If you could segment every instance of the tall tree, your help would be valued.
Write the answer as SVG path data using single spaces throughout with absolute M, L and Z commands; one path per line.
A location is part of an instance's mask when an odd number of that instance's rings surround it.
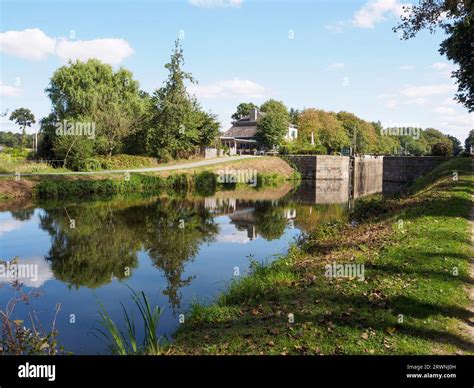
M 298 119 L 299 133 L 299 137 L 304 142 L 310 142 L 312 133 L 315 141 L 315 145 L 321 144 L 326 148 L 329 153 L 338 150 L 342 147 L 349 145 L 349 138 L 345 132 L 341 122 L 339 121 L 334 113 L 324 111 L 311 108 L 307 108 L 301 112 Z
M 465 152 L 469 154 L 471 151 L 470 149 L 471 145 L 474 145 L 474 129 L 471 129 L 469 133 L 469 135 L 465 140 L 465 144 L 464 146 Z
M 21 147 L 25 149 L 26 141 L 26 127 L 31 127 L 31 125 L 35 123 L 35 118 L 33 114 L 29 109 L 25 108 L 18 108 L 11 113 L 9 120 L 11 121 L 15 121 L 16 124 L 19 125 L 22 132 Z
M 440 28 L 449 36 L 441 43 L 439 52 L 458 65 L 458 69 L 452 72 L 452 77 L 457 80 L 458 90 L 455 98 L 465 106 L 470 112 L 474 111 L 474 65 L 472 59 L 472 42 L 474 42 L 474 5 L 473 0 L 420 0 L 418 5 L 404 6 L 404 13 L 401 17 L 401 22 L 394 28 L 395 32 L 402 31 L 402 39 L 409 39 L 415 37 L 420 30 L 427 29 L 432 33 Z
M 271 99 L 262 104 L 260 110 L 265 114 L 257 121 L 257 128 L 256 137 L 259 142 L 264 145 L 265 148 L 270 149 L 277 147 L 282 143 L 285 136 L 288 132 L 290 121 L 287 108 L 282 102 Z
M 248 115 L 252 109 L 258 108 L 258 106 L 251 102 L 245 103 L 247 102 L 242 102 L 244 103 L 241 103 L 237 106 L 236 111 L 231 117 L 234 120 L 238 120 Z
M 169 72 L 168 78 L 163 86 L 155 91 L 152 98 L 153 105 L 152 120 L 152 125 L 147 137 L 149 153 L 166 160 L 171 157 L 185 157 L 192 153 L 199 146 L 209 145 L 218 134 L 218 126 L 214 116 L 208 113 L 203 112 L 195 97 L 188 94 L 185 84 L 186 81 L 196 83 L 191 74 L 181 70 L 184 63 L 183 51 L 179 41 L 177 40 L 169 63 L 164 66 Z
M 301 113 L 298 109 L 290 108 L 289 114 L 290 118 L 290 122 L 295 125 L 297 125 L 299 116 Z
M 455 137 L 451 135 L 447 135 L 447 138 L 452 142 L 453 148 L 453 154 L 454 156 L 458 156 L 463 150 L 462 144 L 461 144 L 460 140 Z
M 342 124 L 350 141 L 350 145 L 355 148 L 356 153 L 360 154 L 376 152 L 377 144 L 377 136 L 374 127 L 369 123 L 348 112 L 340 111 L 342 112 L 337 113 L 337 118 Z
M 54 72 L 49 85 L 46 91 L 52 103 L 52 115 L 48 121 L 49 124 L 66 120 L 70 122 L 94 123 L 96 130 L 95 139 L 89 139 L 98 153 L 109 155 L 120 152 L 125 138 L 140 128 L 144 119 L 144 103 L 140 93 L 138 81 L 134 80 L 131 72 L 123 68 L 114 71 L 112 67 L 95 59 L 91 59 L 86 62 L 77 61 L 61 67 Z M 68 141 L 72 144 L 77 139 L 70 135 Z M 60 143 L 66 143 L 63 138 Z M 51 125 L 44 128 L 51 129 Z

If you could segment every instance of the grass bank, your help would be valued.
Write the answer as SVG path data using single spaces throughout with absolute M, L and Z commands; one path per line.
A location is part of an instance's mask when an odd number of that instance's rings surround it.
M 280 187 L 289 181 L 296 184 L 300 177 L 283 159 L 272 157 L 260 157 L 253 159 L 232 160 L 228 161 L 224 159 L 215 164 L 199 167 L 167 171 L 140 173 L 131 172 L 127 178 L 124 173 L 116 174 L 102 174 L 98 172 L 93 175 L 84 176 L 80 175 L 73 176 L 61 175 L 57 176 L 49 175 L 42 176 L 41 173 L 35 176 L 22 176 L 18 181 L 13 177 L 0 177 L 0 202 L 4 204 L 14 201 L 31 199 L 35 197 L 40 199 L 69 198 L 73 197 L 82 199 L 108 197 L 118 195 L 158 195 L 175 192 L 179 193 L 190 192 L 199 195 L 212 195 L 216 190 L 233 189 L 250 185 L 241 182 L 242 175 L 236 180 L 241 183 L 232 183 L 232 178 L 227 182 L 221 183 L 217 181 L 217 176 L 237 174 L 249 174 L 252 189 L 275 187 Z
M 306 235 L 290 249 L 288 254 L 267 265 L 252 263 L 249 275 L 231 283 L 227 290 L 212 305 L 194 304 L 184 324 L 176 333 L 172 352 L 188 354 L 433 354 L 474 353 L 473 343 L 465 324 L 469 318 L 467 288 L 472 282 L 468 274 L 471 255 L 469 217 L 473 184 L 470 159 L 459 158 L 447 162 L 414 184 L 411 194 L 405 197 L 385 200 L 379 197 L 360 201 L 353 216 L 357 223 L 330 222 Z M 328 276 L 328 265 L 363 265 L 363 277 Z M 453 171 L 457 171 L 458 179 L 453 181 Z
M 40 180 L 34 189 L 35 196 L 40 199 L 94 198 L 107 197 L 122 195 L 146 195 L 177 194 L 187 194 L 192 193 L 205 196 L 213 195 L 216 191 L 233 189 L 243 186 L 249 186 L 257 190 L 261 188 L 272 187 L 278 187 L 286 182 L 285 177 L 275 173 L 259 173 L 250 178 L 248 182 L 243 182 L 230 175 L 221 182 L 220 177 L 215 173 L 208 171 L 202 171 L 193 174 L 177 173 L 164 176 L 149 174 L 133 174 L 111 177 L 104 179 L 75 179 L 59 177 L 52 177 Z

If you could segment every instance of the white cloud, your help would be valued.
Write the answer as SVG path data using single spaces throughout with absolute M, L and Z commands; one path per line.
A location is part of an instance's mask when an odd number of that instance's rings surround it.
M 451 66 L 447 63 L 441 62 L 437 62 L 430 66 L 432 68 L 436 70 L 444 70 L 450 67 Z
M 345 22 L 343 21 L 339 21 L 337 22 L 332 24 L 328 24 L 324 26 L 325 29 L 331 32 L 336 33 L 342 33 L 345 25 Z
M 393 109 L 397 107 L 398 105 L 398 101 L 395 99 L 389 99 L 384 102 L 384 106 L 389 109 Z
M 451 84 L 434 84 L 436 85 L 415 86 L 411 87 L 407 87 L 401 91 L 401 94 L 407 97 L 414 98 L 414 99 L 419 98 L 427 97 L 429 96 L 442 94 L 449 93 L 453 92 L 455 90 L 455 86 Z
M 23 258 L 18 261 L 18 264 L 24 265 L 28 272 L 23 272 L 22 274 L 30 275 L 25 277 L 19 276 L 12 276 L 0 277 L 0 284 L 5 283 L 9 283 L 16 279 L 22 283 L 27 287 L 36 288 L 43 286 L 46 282 L 54 278 L 54 276 L 49 264 L 45 261 L 43 257 L 36 256 L 29 258 Z
M 422 97 L 417 97 L 419 98 L 409 99 L 411 100 L 407 100 L 403 103 L 410 105 L 415 104 L 415 105 L 419 105 L 421 106 L 426 104 L 427 103 L 427 99 Z
M 387 15 L 392 15 L 398 17 L 403 13 L 403 6 L 409 6 L 409 4 L 397 2 L 399 0 L 371 0 L 365 4 L 362 8 L 355 12 L 352 22 L 356 27 L 365 28 L 374 28 L 376 24 L 385 20 L 386 20 Z
M 0 33 L 0 50 L 10 55 L 25 59 L 34 60 L 40 60 L 44 59 L 49 55 L 54 53 L 55 45 L 55 40 L 49 37 L 37 27 L 33 29 L 26 29 L 22 31 L 9 31 Z
M 446 121 L 443 123 L 444 125 L 456 128 L 457 127 L 463 127 L 468 130 L 472 129 L 474 125 L 474 116 L 470 114 L 456 114 L 458 115 L 453 115 L 445 118 Z
M 16 97 L 20 96 L 22 91 L 21 88 L 16 87 L 12 86 L 4 85 L 0 80 L 0 96 L 5 97 Z
M 436 108 L 435 107 L 434 112 L 437 113 L 445 115 L 454 115 L 456 112 L 453 108 L 444 106 L 440 106 Z
M 219 243 L 231 243 L 246 244 L 251 241 L 248 237 L 247 232 L 248 231 L 238 230 L 234 224 L 220 224 L 220 232 L 216 239 Z
M 235 97 L 258 98 L 263 98 L 265 95 L 265 88 L 261 85 L 252 81 L 235 79 L 236 80 L 226 80 L 218 81 L 214 83 L 206 85 L 192 85 L 188 88 L 191 93 L 203 98 L 230 98 Z
M 447 97 L 449 98 L 444 99 L 442 103 L 443 105 L 448 106 L 458 106 L 458 102 L 453 98 L 451 97 Z
M 329 71 L 330 70 L 337 70 L 344 69 L 345 65 L 344 63 L 335 63 L 328 66 Z
M 0 236 L 6 233 L 17 230 L 21 229 L 23 227 L 23 223 L 21 221 L 13 219 L 4 219 L 0 220 Z
M 377 99 L 383 100 L 391 98 L 396 97 L 396 94 L 390 93 L 382 93 L 377 96 Z
M 62 38 L 53 38 L 49 37 L 39 29 L 35 28 L 21 31 L 8 31 L 4 33 L 0 33 L 0 50 L 10 55 L 29 60 L 40 60 L 45 59 L 50 55 L 54 55 L 64 60 L 73 59 L 71 60 L 79 59 L 84 61 L 90 58 L 96 58 L 106 63 L 114 65 L 120 63 L 127 57 L 133 53 L 133 51 L 128 42 L 122 39 L 115 39 L 111 38 L 88 40 L 75 40 L 73 41 Z
M 192 5 L 203 8 L 232 7 L 239 7 L 243 4 L 243 0 L 189 0 L 189 3 Z
M 118 64 L 133 53 L 133 50 L 128 43 L 128 42 L 122 39 L 105 39 L 85 40 L 69 41 L 65 39 L 59 39 L 56 46 L 56 52 L 57 56 L 64 60 L 68 60 L 68 59 L 85 61 L 91 58 L 96 58 L 102 61 L 113 65 Z
M 406 71 L 410 71 L 415 69 L 415 66 L 413 65 L 403 65 L 398 69 Z

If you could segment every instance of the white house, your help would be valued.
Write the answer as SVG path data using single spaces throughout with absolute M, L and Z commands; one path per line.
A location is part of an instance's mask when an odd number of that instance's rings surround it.
M 265 112 L 259 112 L 258 109 L 253 109 L 248 116 L 245 116 L 240 119 L 233 122 L 231 128 L 229 129 L 220 137 L 222 145 L 228 147 L 231 155 L 239 153 L 253 153 L 263 148 L 255 138 L 257 130 L 257 125 L 258 119 L 264 116 Z M 298 138 L 298 127 L 292 124 L 289 124 L 288 130 L 285 136 L 286 141 L 292 141 Z

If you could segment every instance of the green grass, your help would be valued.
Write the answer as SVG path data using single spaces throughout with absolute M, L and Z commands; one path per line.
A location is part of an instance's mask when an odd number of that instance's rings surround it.
M 42 199 L 93 198 L 110 197 L 124 195 L 138 195 L 142 196 L 166 194 L 173 195 L 183 195 L 191 193 L 204 196 L 209 196 L 214 194 L 217 189 L 229 189 L 228 185 L 218 183 L 217 174 L 204 170 L 193 174 L 177 173 L 164 177 L 152 174 L 130 174 L 127 181 L 125 175 L 99 179 L 91 179 L 87 178 L 73 179 L 66 177 L 48 177 L 41 179 L 35 187 L 35 194 L 37 198 Z M 285 178 L 277 173 L 267 174 L 257 174 L 257 184 L 255 188 L 276 187 L 286 182 Z
M 152 308 L 148 298 L 143 291 L 139 293 L 129 287 L 131 291 L 131 298 L 139 312 L 139 319 L 143 327 L 143 338 L 141 344 L 137 334 L 133 313 L 127 311 L 124 305 L 121 303 L 126 332 L 121 331 L 116 323 L 112 319 L 102 304 L 100 305 L 99 316 L 99 323 L 102 328 L 95 328 L 94 334 L 99 338 L 103 339 L 108 346 L 111 354 L 118 355 L 132 355 L 136 354 L 157 355 L 162 354 L 165 344 L 165 339 L 157 334 L 158 332 L 159 321 L 163 310 L 157 306 Z
M 473 342 L 462 325 L 469 318 L 467 287 L 470 283 L 468 269 L 471 255 L 469 217 L 473 184 L 470 160 L 466 158 L 450 160 L 415 183 L 410 196 L 386 200 L 376 197 L 364 202 L 357 212 L 359 223 L 356 227 L 332 222 L 307 235 L 284 256 L 266 266 L 254 264 L 249 275 L 231 283 L 227 290 L 211 305 L 196 304 L 191 310 L 185 324 L 176 332 L 173 349 L 175 353 L 200 354 L 451 354 L 458 352 L 473 354 Z M 365 264 L 365 280 L 325 277 L 325 264 L 333 262 Z M 459 171 L 459 180 L 453 181 L 452 170 Z

